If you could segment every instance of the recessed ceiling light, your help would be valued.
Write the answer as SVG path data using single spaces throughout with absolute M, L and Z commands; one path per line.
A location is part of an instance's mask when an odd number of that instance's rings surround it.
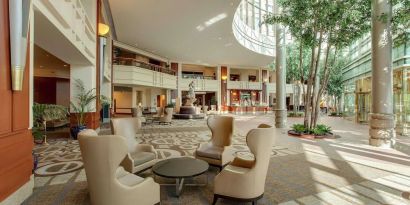
M 218 37 L 218 40 L 222 40 L 222 37 Z
M 65 64 L 62 66 L 66 67 L 69 65 Z

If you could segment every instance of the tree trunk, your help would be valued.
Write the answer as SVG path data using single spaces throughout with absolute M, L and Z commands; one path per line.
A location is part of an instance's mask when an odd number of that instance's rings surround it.
M 315 127 L 316 119 L 317 117 L 315 113 L 317 112 L 317 102 L 315 101 L 316 97 L 318 94 L 318 90 L 316 84 L 317 83 L 318 85 L 319 81 L 319 64 L 321 52 L 321 49 L 323 33 L 322 30 L 320 33 L 319 40 L 317 55 L 315 58 L 315 66 L 313 78 L 314 85 L 310 85 L 313 86 L 314 86 L 313 93 L 311 97 L 312 99 L 312 104 L 311 102 L 312 110 L 310 116 L 311 114 L 311 119 L 310 123 L 309 128 L 312 129 Z
M 305 92 L 304 81 L 305 81 L 304 77 L 303 60 L 303 47 L 302 42 L 300 42 L 299 51 L 299 68 L 301 76 L 300 77 L 301 82 L 302 86 L 302 95 L 305 96 Z M 304 106 L 306 103 L 305 98 L 304 100 Z

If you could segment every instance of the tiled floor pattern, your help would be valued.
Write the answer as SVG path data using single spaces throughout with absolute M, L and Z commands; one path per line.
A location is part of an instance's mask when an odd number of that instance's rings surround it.
M 283 130 L 278 129 L 276 143 L 272 150 L 272 155 L 265 188 L 265 194 L 258 204 L 379 204 L 410 204 L 406 194 L 410 189 L 410 172 L 405 169 L 410 162 L 409 156 L 397 151 L 376 149 L 365 145 L 366 137 L 362 135 L 367 131 L 365 127 L 352 125 L 348 122 L 331 119 L 336 133 L 343 137 L 339 139 L 318 141 L 302 140 L 288 137 Z M 75 165 L 67 166 L 55 166 L 60 162 L 80 162 L 77 141 L 54 141 L 50 147 L 35 147 L 40 154 L 40 167 L 47 165 L 54 165 L 42 171 L 45 176 L 35 178 L 35 187 L 34 194 L 23 204 L 89 204 L 89 199 L 85 174 L 83 169 L 75 169 Z M 205 121 L 174 121 L 172 125 L 146 125 L 137 135 L 137 139 L 144 143 L 153 144 L 159 151 L 159 157 L 164 158 L 178 156 L 190 156 L 198 143 L 209 139 L 210 132 L 206 127 Z M 209 173 L 195 180 L 201 180 L 207 176 L 209 183 L 204 187 L 186 187 L 180 199 L 174 196 L 174 187 L 161 186 L 161 198 L 162 204 L 208 204 L 212 201 L 213 179 L 218 172 L 214 169 L 210 169 Z M 271 116 L 236 116 L 234 144 L 238 150 L 246 150 L 244 134 L 251 128 L 262 122 L 272 124 Z M 64 174 L 51 176 L 52 172 L 70 168 L 75 171 Z M 239 204 L 231 201 L 222 200 L 217 204 Z M 289 119 L 291 123 L 297 122 L 301 119 Z M 143 176 L 152 176 L 149 170 Z M 106 129 L 100 133 L 109 133 Z M 164 180 L 156 178 L 160 183 Z

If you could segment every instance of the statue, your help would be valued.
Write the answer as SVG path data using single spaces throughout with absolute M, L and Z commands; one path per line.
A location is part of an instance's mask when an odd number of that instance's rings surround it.
M 191 81 L 190 85 L 189 83 L 189 89 L 188 93 L 185 97 L 186 101 L 184 105 L 185 106 L 193 106 L 193 104 L 196 100 L 195 95 L 195 85 L 194 81 Z

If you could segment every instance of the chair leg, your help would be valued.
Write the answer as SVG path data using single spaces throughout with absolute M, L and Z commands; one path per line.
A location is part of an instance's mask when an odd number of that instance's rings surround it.
M 253 200 L 255 201 L 252 201 L 252 205 L 257 205 L 257 200 Z
M 215 205 L 217 203 L 218 197 L 218 196 L 214 194 L 213 201 L 212 205 Z

